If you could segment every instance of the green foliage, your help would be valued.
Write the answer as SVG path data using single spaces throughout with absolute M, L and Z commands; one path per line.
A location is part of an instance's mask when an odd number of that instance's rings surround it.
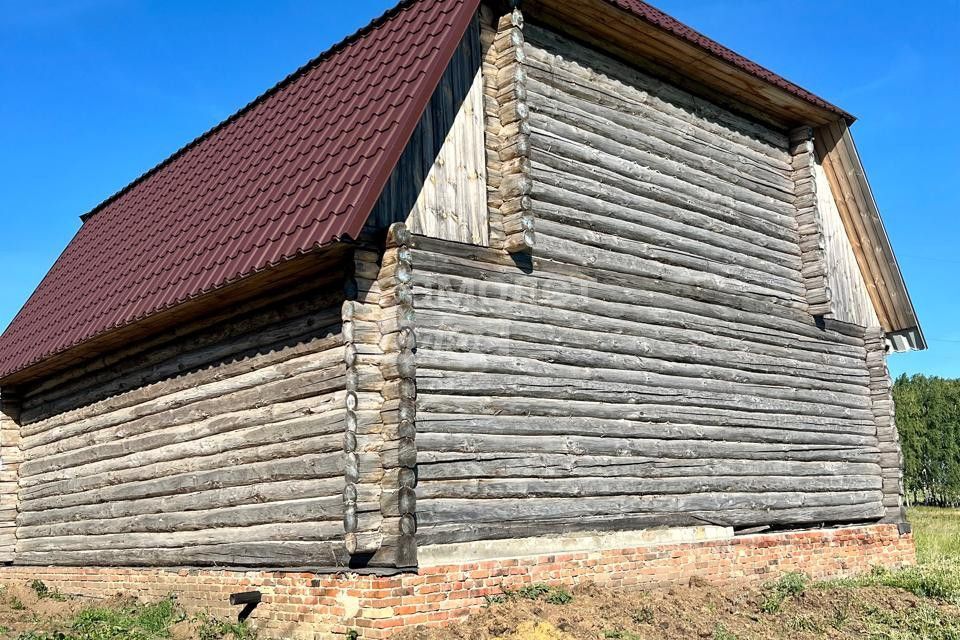
M 884 587 L 901 589 L 923 598 L 932 598 L 960 604 L 960 563 L 939 562 L 923 564 L 895 571 L 876 570 L 867 575 L 853 578 L 824 582 L 817 588 L 839 588 Z
M 29 584 L 30 589 L 33 590 L 39 599 L 48 599 L 58 601 L 64 601 L 68 598 L 63 594 L 56 590 L 51 590 L 42 580 L 36 579 Z
M 236 623 L 214 617 L 207 614 L 199 614 L 193 619 L 197 624 L 197 640 L 255 640 L 256 632 L 245 623 L 241 622 Z
M 652 624 L 654 620 L 654 611 L 649 607 L 641 607 L 633 612 L 632 617 L 633 622 L 637 624 Z
M 642 636 L 636 634 L 632 632 L 624 630 L 609 630 L 603 632 L 603 637 L 608 639 L 617 640 L 643 640 Z
M 155 603 L 146 605 L 131 601 L 119 605 L 90 607 L 79 612 L 65 629 L 45 631 L 33 631 L 21 634 L 17 640 L 159 640 L 169 638 L 171 626 L 185 619 L 173 599 L 168 599 Z M 30 585 L 39 597 L 40 593 L 48 594 L 37 585 Z
M 564 605 L 569 603 L 574 599 L 569 591 L 562 587 L 552 587 L 543 583 L 536 583 L 513 590 L 502 588 L 502 594 L 494 596 L 485 596 L 486 605 L 500 604 L 520 599 L 531 600 L 542 600 L 551 604 Z
M 784 601 L 790 597 L 794 597 L 802 593 L 806 589 L 807 579 L 802 573 L 791 572 L 780 577 L 776 582 L 765 585 L 767 593 L 765 600 L 761 605 L 761 610 L 765 613 L 771 614 L 779 611 Z
M 868 606 L 865 612 L 865 622 L 868 631 L 866 637 L 870 640 L 960 640 L 960 617 L 924 603 L 917 607 L 904 610 L 897 610 Z
M 909 377 L 902 375 L 895 383 L 893 391 L 896 408 L 896 419 L 904 455 L 905 489 L 909 503 L 942 507 L 960 507 L 960 381 L 920 375 Z
M 731 632 L 722 624 L 717 624 L 714 630 L 713 640 L 738 640 L 736 636 Z
M 960 510 L 917 507 L 910 510 L 909 519 L 914 525 L 913 532 L 916 544 L 918 560 L 923 563 L 950 561 L 960 563 Z

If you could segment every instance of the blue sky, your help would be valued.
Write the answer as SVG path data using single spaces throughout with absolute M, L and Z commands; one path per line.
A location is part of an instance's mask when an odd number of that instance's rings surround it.
M 389 8 L 393 0 L 354 0 L 348 3 L 313 0 L 230 0 L 0 0 L 0 327 L 6 326 L 79 226 L 79 216 L 335 42 Z M 891 357 L 891 371 L 960 377 L 960 250 L 960 139 L 956 127 L 960 90 L 960 0 L 929 0 L 907 8 L 892 0 L 655 0 L 654 4 L 701 31 L 854 113 L 860 120 L 852 129 L 931 348 L 926 352 Z

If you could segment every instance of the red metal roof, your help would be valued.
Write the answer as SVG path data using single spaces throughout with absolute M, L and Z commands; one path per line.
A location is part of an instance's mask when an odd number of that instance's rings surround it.
M 773 85 L 814 105 L 835 113 L 851 123 L 855 120 L 854 116 L 773 72 L 724 46 L 641 0 L 605 0 L 609 3 L 633 14 L 645 21 L 700 48 L 755 77 Z
M 479 5 L 479 0 L 415 0 L 406 2 L 302 68 L 228 120 L 200 138 L 94 210 L 0 340 L 0 379 L 117 327 L 124 326 L 346 236 L 357 236 Z
M 378 20 L 303 67 L 269 91 L 84 216 L 85 223 L 0 339 L 0 379 L 120 327 L 126 326 L 341 238 L 359 233 L 481 0 L 406 0 Z M 812 104 L 851 118 L 847 113 L 715 42 L 640 0 L 605 0 Z

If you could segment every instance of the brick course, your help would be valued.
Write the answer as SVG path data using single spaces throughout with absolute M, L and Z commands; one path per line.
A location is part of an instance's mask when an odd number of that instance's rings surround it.
M 216 615 L 234 617 L 240 608 L 228 606 L 229 593 L 257 589 L 263 593 L 263 601 L 251 617 L 264 637 L 291 640 L 342 638 L 352 628 L 363 639 L 387 638 L 400 627 L 415 625 L 439 626 L 465 617 L 484 605 L 484 596 L 498 594 L 504 586 L 511 588 L 538 582 L 572 585 L 587 581 L 619 587 L 647 588 L 685 582 L 695 575 L 715 584 L 768 580 L 785 572 L 801 571 L 814 578 L 838 577 L 866 572 L 876 564 L 892 568 L 915 563 L 913 536 L 900 534 L 894 524 L 839 529 L 756 535 L 700 542 L 656 545 L 589 552 L 576 552 L 421 567 L 418 573 L 383 577 L 352 574 L 275 573 L 195 569 L 165 570 L 159 569 L 0 567 L 0 582 L 28 581 L 37 578 L 67 593 L 105 597 L 121 593 L 154 600 L 174 593 L 189 612 L 204 609 Z

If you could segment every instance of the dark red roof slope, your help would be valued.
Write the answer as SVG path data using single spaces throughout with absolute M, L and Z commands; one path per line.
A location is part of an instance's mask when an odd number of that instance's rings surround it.
M 415 0 L 406 2 L 301 69 L 233 117 L 188 146 L 86 216 L 85 223 L 0 340 L 0 379 L 100 334 L 131 323 L 343 237 L 359 233 L 479 4 L 479 0 Z

